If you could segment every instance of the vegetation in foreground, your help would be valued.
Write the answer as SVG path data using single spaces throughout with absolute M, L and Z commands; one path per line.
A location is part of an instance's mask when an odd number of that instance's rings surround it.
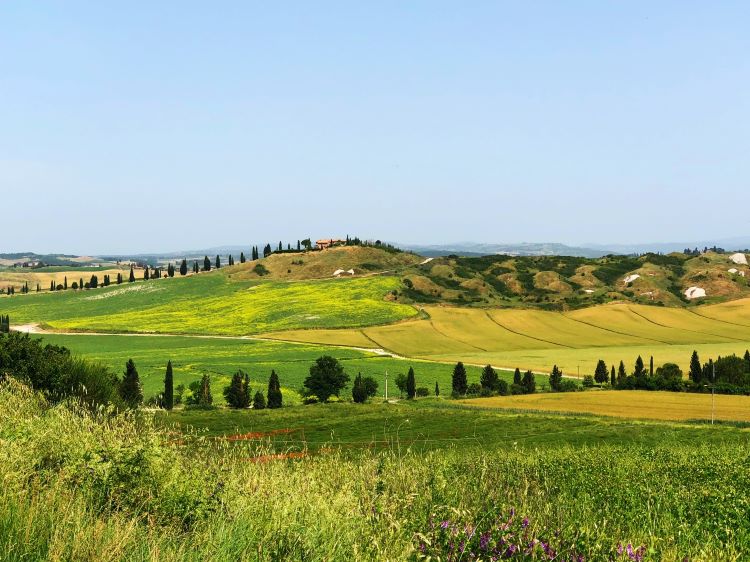
M 67 402 L 54 406 L 16 382 L 4 382 L 0 390 L 0 457 L 3 485 L 0 495 L 0 546 L 5 560 L 54 559 L 79 560 L 280 560 L 416 560 L 425 555 L 456 561 L 464 538 L 464 559 L 491 559 L 494 549 L 512 544 L 523 549 L 507 553 L 510 559 L 552 559 L 535 538 L 556 551 L 556 560 L 628 560 L 628 545 L 645 560 L 738 560 L 750 549 L 748 445 L 736 428 L 717 428 L 731 440 L 707 439 L 703 446 L 666 438 L 657 446 L 636 444 L 583 447 L 564 445 L 541 450 L 498 443 L 486 448 L 446 447 L 434 453 L 395 448 L 343 452 L 335 446 L 313 456 L 292 455 L 268 445 L 250 447 L 223 440 L 216 441 L 155 428 L 147 417 L 131 414 L 91 413 Z M 442 422 L 450 425 L 453 412 L 446 412 Z M 512 540 L 505 533 L 509 527 L 517 531 Z

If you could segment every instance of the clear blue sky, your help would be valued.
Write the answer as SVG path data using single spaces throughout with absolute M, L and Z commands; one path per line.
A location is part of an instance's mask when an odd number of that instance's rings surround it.
M 484 241 L 628 242 L 690 240 L 750 233 L 750 2 L 496 2 L 387 1 L 383 2 L 66 2 L 5 2 L 0 5 L 0 204 L 3 229 L 0 251 L 24 250 L 90 253 L 169 250 L 350 234 L 406 242 Z

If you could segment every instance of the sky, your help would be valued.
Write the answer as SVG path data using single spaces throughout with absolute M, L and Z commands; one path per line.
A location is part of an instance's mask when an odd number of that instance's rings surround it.
M 750 233 L 750 3 L 679 1 L 464 2 L 420 1 L 338 2 L 93 2 L 0 2 L 0 252 L 25 251 L 90 254 L 165 251 L 351 235 L 407 243 L 552 241 L 572 244 L 691 240 L 738 236 Z

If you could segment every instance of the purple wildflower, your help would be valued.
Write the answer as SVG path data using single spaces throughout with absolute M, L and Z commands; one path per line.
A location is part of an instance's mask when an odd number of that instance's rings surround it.
M 524 529 L 528 527 L 529 525 L 529 521 L 528 517 L 524 517 L 524 518 L 522 522 L 522 526 Z
M 490 533 L 485 533 L 480 536 L 480 541 L 479 545 L 480 549 L 485 551 L 488 549 L 491 537 Z
M 445 530 L 446 529 L 449 527 L 451 521 L 445 520 L 440 523 L 440 528 Z

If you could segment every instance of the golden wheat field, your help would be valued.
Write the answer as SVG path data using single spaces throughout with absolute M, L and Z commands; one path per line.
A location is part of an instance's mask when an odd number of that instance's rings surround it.
M 477 407 L 591 414 L 637 419 L 651 419 L 675 421 L 700 420 L 711 420 L 712 404 L 712 396 L 708 394 L 678 393 L 673 392 L 625 391 L 594 391 L 570 393 L 542 393 L 515 396 L 482 398 L 460 401 L 465 405 Z M 714 414 L 716 420 L 750 422 L 750 397 L 742 396 L 716 395 L 714 399 Z

